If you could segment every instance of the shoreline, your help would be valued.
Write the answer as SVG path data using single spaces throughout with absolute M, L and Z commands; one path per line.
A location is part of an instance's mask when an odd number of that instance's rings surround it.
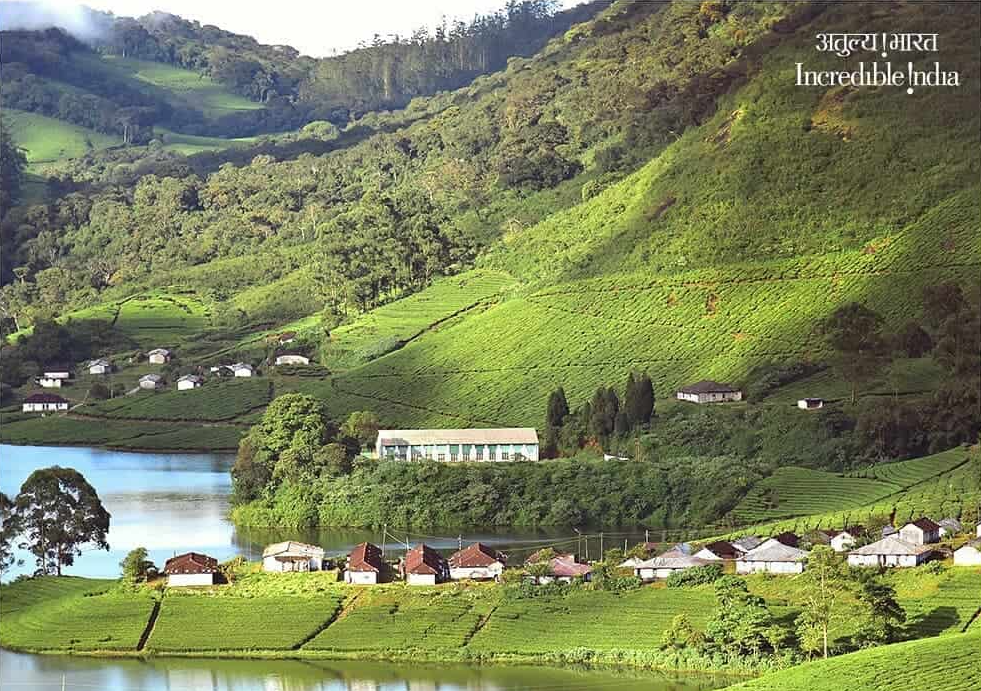
M 230 447 L 226 449 L 204 448 L 176 448 L 172 449 L 164 448 L 130 447 L 107 444 L 60 442 L 46 441 L 42 443 L 24 443 L 4 439 L 0 436 L 0 445 L 5 445 L 29 448 L 68 448 L 111 451 L 123 453 L 146 454 L 162 453 L 171 454 L 211 454 L 227 456 L 234 456 L 237 450 Z
M 135 651 L 36 649 L 13 647 L 0 643 L 0 649 L 21 654 L 74 657 L 96 659 L 139 659 L 146 660 L 155 658 L 213 660 L 314 660 L 365 661 L 394 663 L 417 662 L 441 666 L 463 665 L 474 666 L 521 666 L 594 671 L 628 671 L 720 678 L 733 682 L 755 678 L 765 673 L 787 668 L 779 665 L 754 670 L 744 669 L 682 667 L 647 663 L 629 658 L 649 655 L 650 651 L 628 649 L 615 651 L 576 650 L 534 655 L 517 653 L 463 654 L 454 655 L 445 653 L 434 655 L 430 650 L 418 649 L 379 652 L 365 651 L 298 650 L 232 650 L 158 651 L 150 649 Z M 578 659 L 585 655 L 588 659 Z

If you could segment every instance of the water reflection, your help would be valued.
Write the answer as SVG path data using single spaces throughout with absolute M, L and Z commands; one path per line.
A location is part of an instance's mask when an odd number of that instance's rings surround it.
M 265 544 L 292 539 L 322 545 L 329 555 L 345 554 L 362 540 L 384 545 L 387 551 L 399 552 L 405 549 L 404 541 L 412 543 L 423 540 L 440 550 L 455 550 L 459 541 L 483 540 L 519 559 L 547 543 L 564 540 L 563 547 L 572 551 L 579 545 L 571 528 L 541 529 L 482 529 L 423 531 L 392 530 L 398 539 L 383 540 L 380 530 L 348 529 L 235 528 L 227 519 L 231 486 L 229 471 L 234 460 L 231 455 L 205 454 L 142 454 L 84 448 L 0 446 L 0 490 L 12 496 L 33 470 L 57 464 L 78 469 L 96 489 L 112 516 L 109 537 L 110 551 L 86 551 L 68 571 L 72 575 L 96 577 L 117 577 L 120 562 L 129 550 L 140 545 L 147 548 L 151 559 L 159 565 L 175 553 L 190 550 L 204 552 L 221 560 L 240 554 L 257 561 Z M 642 538 L 641 531 L 609 535 L 605 547 Z M 7 576 L 33 572 L 34 566 L 29 554 L 19 554 L 25 563 Z M 601 546 L 594 540 L 591 549 Z
M 276 661 L 152 658 L 148 660 L 77 658 L 58 656 L 36 656 L 0 651 L 0 687 L 6 690 L 59 691 L 64 681 L 66 691 L 98 689 L 109 691 L 516 691 L 604 690 L 615 691 L 702 691 L 719 688 L 727 682 L 723 678 L 703 676 L 671 676 L 649 673 L 525 667 L 483 667 L 393 664 L 376 662 L 316 661 L 280 660 Z

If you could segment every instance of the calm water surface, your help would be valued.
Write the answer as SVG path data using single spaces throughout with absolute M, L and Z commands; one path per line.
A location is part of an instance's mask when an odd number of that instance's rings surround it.
M 61 691 L 63 680 L 67 691 L 520 691 L 705 691 L 721 687 L 725 682 L 721 678 L 593 671 L 530 667 L 489 666 L 485 667 L 390 664 L 373 662 L 212 660 L 154 658 L 147 660 L 76 658 L 59 656 L 32 656 L 0 650 L 0 687 L 7 691 Z
M 525 667 L 471 667 L 342 662 L 153 659 L 144 660 L 36 656 L 0 651 L 0 688 L 4 691 L 58 691 L 64 682 L 66 691 L 355 691 L 366 690 L 443 691 L 587 691 L 699 691 L 722 687 L 726 681 L 711 677 L 662 675 Z M 236 529 L 227 518 L 232 456 L 208 454 L 137 454 L 85 448 L 0 446 L 0 490 L 13 497 L 32 470 L 53 465 L 75 467 L 94 486 L 112 517 L 109 536 L 110 551 L 87 550 L 66 573 L 92 577 L 117 577 L 121 558 L 133 547 L 144 546 L 158 565 L 177 552 L 192 550 L 204 552 L 223 560 L 240 553 L 257 560 L 265 543 L 294 538 L 323 545 L 330 554 L 343 554 L 363 539 L 382 543 L 378 530 L 340 530 Z M 463 532 L 463 540 L 479 539 L 496 544 L 518 558 L 542 545 L 559 540 L 572 552 L 578 545 L 572 529 L 546 531 L 478 529 Z M 411 542 L 422 540 L 440 549 L 455 549 L 458 538 L 456 531 L 438 530 L 409 533 L 398 529 L 397 537 Z M 641 534 L 606 535 L 606 547 L 641 538 Z M 34 571 L 29 555 L 22 555 L 26 563 L 11 575 Z M 394 538 L 386 540 L 388 550 L 405 549 Z M 599 549 L 598 539 L 589 542 L 589 550 Z
M 265 529 L 237 528 L 227 519 L 231 483 L 229 471 L 235 456 L 224 454 L 146 454 L 83 448 L 0 445 L 0 490 L 12 497 L 33 470 L 54 465 L 76 468 L 93 485 L 111 516 L 109 537 L 110 551 L 86 550 L 66 572 L 73 575 L 96 577 L 117 577 L 121 560 L 132 547 L 145 546 L 158 567 L 173 554 L 193 550 L 224 560 L 239 554 L 258 561 L 264 545 L 281 540 L 295 539 L 322 545 L 330 555 L 346 554 L 355 544 L 368 540 L 394 551 L 406 549 L 402 541 L 412 543 L 424 540 L 436 549 L 453 550 L 459 541 L 481 540 L 496 545 L 517 560 L 548 543 L 572 551 L 588 549 L 594 557 L 600 548 L 600 539 L 578 540 L 573 529 L 471 529 L 460 531 L 444 529 L 406 531 L 392 528 L 394 535 L 383 541 L 380 530 L 350 529 Z M 621 545 L 626 538 L 632 544 L 644 537 L 642 532 L 623 531 L 604 534 L 603 548 Z M 34 567 L 29 554 L 22 554 L 25 563 L 9 575 L 32 572 Z

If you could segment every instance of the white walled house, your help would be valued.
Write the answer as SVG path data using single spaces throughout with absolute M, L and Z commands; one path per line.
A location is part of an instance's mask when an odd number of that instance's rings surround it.
M 48 379 L 68 380 L 72 378 L 72 371 L 70 366 L 66 365 L 47 365 L 42 371 L 42 377 Z
M 156 390 L 162 387 L 164 383 L 163 378 L 157 374 L 148 374 L 143 376 L 139 380 L 139 388 L 145 390 Z
M 981 539 L 975 539 L 970 541 L 954 551 L 953 558 L 953 562 L 955 566 L 977 566 L 981 565 Z
M 326 550 L 318 546 L 295 541 L 287 541 L 268 545 L 263 552 L 263 571 L 270 572 L 305 572 L 322 570 Z
M 910 543 L 895 535 L 890 535 L 880 540 L 849 552 L 847 558 L 847 562 L 850 566 L 863 567 L 914 567 L 926 561 L 932 552 L 932 548 L 919 544 Z
M 104 375 L 112 373 L 112 365 L 111 361 L 105 358 L 101 358 L 90 361 L 87 365 L 89 374 L 94 375 Z
M 861 537 L 863 528 L 860 526 L 855 526 L 842 530 L 832 530 L 827 532 L 831 538 L 828 543 L 835 552 L 846 552 L 850 549 L 855 546 L 855 542 Z
M 152 364 L 164 364 L 170 361 L 172 357 L 172 353 L 168 349 L 162 348 L 157 348 L 148 352 L 148 361 Z
M 293 352 L 284 353 L 278 354 L 275 359 L 275 365 L 310 365 L 310 358 L 302 354 Z
M 470 545 L 456 552 L 449 557 L 450 576 L 451 580 L 497 580 L 503 572 L 506 564 L 506 558 L 500 552 L 485 544 L 478 542 Z
M 709 380 L 704 380 L 677 390 L 676 399 L 698 404 L 713 403 L 742 401 L 742 392 L 730 385 Z
M 635 575 L 643 581 L 647 582 L 666 579 L 675 572 L 683 571 L 693 567 L 709 565 L 712 561 L 687 554 L 677 549 L 672 549 L 658 556 L 641 562 L 634 567 Z
M 240 362 L 229 366 L 229 369 L 234 377 L 241 377 L 245 378 L 254 376 L 254 369 L 251 365 Z
M 35 379 L 36 383 L 43 388 L 61 388 L 66 380 L 44 376 L 40 376 Z
M 344 577 L 345 583 L 363 585 L 374 585 L 381 581 L 385 570 L 385 566 L 381 549 L 372 543 L 362 542 L 352 550 L 347 559 Z
M 408 585 L 435 585 L 446 581 L 450 579 L 449 565 L 445 558 L 435 550 L 424 544 L 420 544 L 407 553 L 403 565 L 403 574 Z
M 736 560 L 736 574 L 758 573 L 791 574 L 798 574 L 804 571 L 807 556 L 806 552 L 771 538 Z
M 805 398 L 797 400 L 797 408 L 804 410 L 816 410 L 824 408 L 824 400 L 820 398 Z
M 944 518 L 937 522 L 939 527 L 939 535 L 941 538 L 956 535 L 963 532 L 963 525 L 959 520 L 952 518 Z
M 203 385 L 204 381 L 202 377 L 195 375 L 184 375 L 177 380 L 177 390 L 188 390 L 197 388 Z
M 69 408 L 69 401 L 55 394 L 45 393 L 36 393 L 27 397 L 22 404 L 22 412 L 38 412 L 42 413 L 49 412 L 67 411 Z
M 940 538 L 940 526 L 930 519 L 924 517 L 906 524 L 899 531 L 899 537 L 906 542 L 916 545 L 932 544 L 938 542 Z
M 532 428 L 503 428 L 485 429 L 473 428 L 469 429 L 379 430 L 375 452 L 376 458 L 403 461 L 433 460 L 440 462 L 505 462 L 519 460 L 539 461 L 539 443 L 536 430 Z
M 205 586 L 212 585 L 217 581 L 219 573 L 218 560 L 200 553 L 190 552 L 170 558 L 166 562 L 163 572 L 167 577 L 167 587 Z

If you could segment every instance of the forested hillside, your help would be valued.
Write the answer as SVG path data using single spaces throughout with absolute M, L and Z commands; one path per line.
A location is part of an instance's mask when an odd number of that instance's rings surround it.
M 295 129 L 313 121 L 330 121 L 342 125 L 369 111 L 401 107 L 414 98 L 464 86 L 475 77 L 504 67 L 509 57 L 534 54 L 551 36 L 588 17 L 609 2 L 601 0 L 562 12 L 554 0 L 522 0 L 494 13 L 433 28 L 421 27 L 410 36 L 375 37 L 350 53 L 319 59 L 303 56 L 290 46 L 260 44 L 254 39 L 157 11 L 136 19 L 85 9 L 67 30 L 40 3 L 6 2 L 1 10 L 3 25 L 0 58 L 4 71 L 2 94 L 5 107 L 54 118 L 104 134 L 119 135 L 124 143 L 146 144 L 171 130 L 187 135 L 233 138 Z
M 767 418 L 770 430 L 790 428 L 822 441 L 821 459 L 845 469 L 854 450 L 833 440 L 857 428 L 873 456 L 890 457 L 935 451 L 976 438 L 979 227 L 978 7 L 974 5 L 744 2 L 616 3 L 548 42 L 537 54 L 453 92 L 414 100 L 401 112 L 369 114 L 337 135 L 326 154 L 243 148 L 234 154 L 150 152 L 145 156 L 93 156 L 66 168 L 82 179 L 51 185 L 59 194 L 46 205 L 18 205 L 5 214 L 3 307 L 7 331 L 70 315 L 75 325 L 147 292 L 192 294 L 205 307 L 205 326 L 189 327 L 175 339 L 193 367 L 219 355 L 264 359 L 263 336 L 282 328 L 298 328 L 302 345 L 330 374 L 275 379 L 276 392 L 303 391 L 324 399 L 337 419 L 354 410 L 373 409 L 387 426 L 542 424 L 550 391 L 562 386 L 575 415 L 565 439 L 572 446 L 613 438 L 615 414 L 599 421 L 587 406 L 600 386 L 619 386 L 631 371 L 649 373 L 660 408 L 651 443 L 669 447 L 688 434 L 711 455 L 736 446 L 750 453 L 768 440 L 734 433 Z M 942 62 L 962 75 L 957 88 L 808 88 L 794 86 L 794 64 L 833 68 L 841 59 L 814 52 L 814 34 L 822 31 L 919 31 L 926 25 L 943 36 Z M 892 396 L 896 404 L 862 416 L 814 415 L 813 423 L 788 423 L 750 406 L 706 423 L 663 407 L 677 385 L 709 378 L 749 385 L 751 403 L 793 404 L 780 390 L 854 403 L 857 392 Z M 829 338 L 829 318 L 843 310 L 873 325 L 877 357 L 858 373 Z M 5 357 L 3 381 L 22 384 L 37 365 L 26 348 Z M 411 330 L 389 325 L 404 304 L 413 309 Z M 468 293 L 474 266 L 495 288 Z M 885 433 L 890 427 L 925 431 L 917 437 Z M 455 279 L 463 294 L 446 294 Z

